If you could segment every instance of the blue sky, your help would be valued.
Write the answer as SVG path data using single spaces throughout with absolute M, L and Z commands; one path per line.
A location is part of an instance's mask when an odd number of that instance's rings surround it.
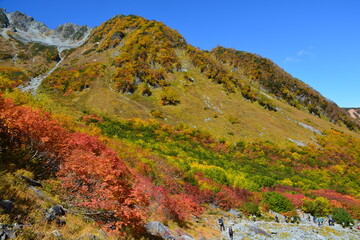
M 327 98 L 335 102 L 341 107 L 360 107 L 360 0 L 231 0 L 214 1 L 192 0 L 184 0 L 180 1 L 170 0 L 104 0 L 100 1 L 86 0 L 65 0 L 61 1 L 35 0 L 0 0 L 0 7 L 10 12 L 17 10 L 23 12 L 39 21 L 43 22 L 52 29 L 63 23 L 70 22 L 82 25 L 97 26 L 118 14 L 132 14 L 139 15 L 148 19 L 161 21 L 183 35 L 189 43 L 197 47 L 210 50 L 217 45 L 255 53 L 272 60 L 292 75 L 308 84 Z

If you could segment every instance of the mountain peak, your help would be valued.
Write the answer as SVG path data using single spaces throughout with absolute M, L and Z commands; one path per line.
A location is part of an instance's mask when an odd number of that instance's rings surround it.
M 61 48 L 70 48 L 75 47 L 80 45 L 86 41 L 92 29 L 86 25 L 82 26 L 77 25 L 72 23 L 66 23 L 57 27 L 54 31 L 41 22 L 37 21 L 32 17 L 25 14 L 21 12 L 17 11 L 10 13 L 6 13 L 6 9 L 0 9 L 0 31 L 6 34 L 9 30 L 13 32 L 13 37 L 25 43 L 32 42 L 39 42 L 46 45 L 52 45 Z
M 32 29 L 36 29 L 37 30 L 41 33 L 45 33 L 51 30 L 43 23 L 36 21 L 34 18 L 23 13 L 18 11 L 13 12 L 8 14 L 9 17 L 10 27 L 26 32 Z

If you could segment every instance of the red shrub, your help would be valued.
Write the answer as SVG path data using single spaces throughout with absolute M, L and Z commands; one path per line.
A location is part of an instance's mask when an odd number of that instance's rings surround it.
M 135 228 L 142 225 L 141 220 L 143 216 L 138 206 L 143 205 L 141 192 L 134 190 L 133 185 L 134 180 L 133 176 L 122 160 L 118 158 L 116 152 L 110 149 L 102 142 L 98 139 L 82 133 L 70 133 L 61 127 L 56 122 L 52 120 L 49 114 L 45 114 L 38 110 L 23 106 L 17 106 L 9 100 L 5 100 L 0 94 L 0 133 L 2 140 L 7 141 L 18 146 L 24 146 L 34 152 L 39 153 L 47 158 L 41 163 L 48 164 L 55 161 L 60 168 L 58 175 L 63 182 L 63 186 L 71 193 L 72 199 L 76 204 L 100 211 L 107 216 L 111 216 L 116 219 L 110 224 L 119 228 L 129 225 Z

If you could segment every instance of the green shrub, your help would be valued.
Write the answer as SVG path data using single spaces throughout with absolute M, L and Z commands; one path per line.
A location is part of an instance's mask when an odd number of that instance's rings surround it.
M 166 88 L 161 94 L 161 104 L 164 105 L 176 105 L 180 103 L 179 96 L 177 92 L 174 89 L 170 88 Z
M 162 112 L 158 110 L 153 110 L 152 112 L 151 110 L 151 114 L 154 118 L 158 118 L 163 119 L 165 118 L 165 114 Z
M 291 202 L 291 201 L 281 194 L 277 192 L 272 192 L 268 191 L 270 192 L 265 192 L 263 195 L 262 202 L 266 204 L 268 204 L 270 209 L 276 212 L 287 212 L 293 209 L 294 207 Z
M 345 226 L 349 226 L 350 223 L 354 224 L 354 221 L 351 216 L 345 209 L 341 208 L 334 208 L 333 211 L 333 218 L 336 222 Z
M 224 169 L 216 166 L 210 166 L 212 167 L 205 168 L 203 171 L 205 176 L 210 178 L 221 184 L 228 185 L 229 183 L 228 179 L 227 178 L 226 173 Z
M 331 204 L 329 200 L 325 198 L 321 197 L 318 197 L 314 200 L 308 199 L 304 199 L 302 205 L 302 210 L 307 213 L 309 213 L 313 215 L 318 217 L 325 216 L 329 215 L 331 212 Z
M 248 215 L 252 215 L 261 216 L 261 215 L 258 204 L 254 202 L 246 202 L 240 207 L 243 212 Z
M 263 176 L 257 175 L 250 178 L 250 179 L 261 187 L 270 187 L 274 186 L 275 182 L 276 181 L 272 178 L 267 176 Z

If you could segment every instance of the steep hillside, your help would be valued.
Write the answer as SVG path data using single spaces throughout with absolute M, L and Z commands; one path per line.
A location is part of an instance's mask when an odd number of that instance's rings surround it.
M 175 125 L 181 123 L 208 131 L 218 137 L 235 142 L 244 138 L 251 141 L 260 139 L 277 141 L 284 144 L 292 143 L 305 144 L 314 141 L 314 136 L 324 130 L 341 127 L 329 122 L 329 119 L 338 124 L 348 123 L 347 118 L 343 121 L 333 119 L 319 112 L 321 118 L 315 114 L 308 114 L 309 106 L 305 104 L 289 105 L 285 97 L 259 86 L 246 74 L 239 71 L 232 71 L 233 67 L 218 60 L 218 54 L 202 51 L 191 46 L 175 31 L 159 22 L 147 20 L 137 16 L 117 16 L 104 23 L 92 32 L 88 40 L 82 46 L 63 51 L 64 59 L 62 63 L 43 83 L 41 90 L 43 96 L 66 107 L 80 118 L 82 110 L 108 116 L 118 119 L 126 119 L 135 117 L 145 119 L 157 118 L 161 122 Z M 311 94 L 315 94 L 317 99 L 320 95 L 306 85 L 303 92 Z M 340 111 L 335 104 L 329 103 L 334 109 Z M 304 86 L 299 80 L 299 85 Z
M 337 123 L 344 123 L 349 129 L 354 130 L 359 128 L 359 124 L 350 119 L 347 114 L 334 103 L 324 98 L 321 94 L 299 80 L 293 77 L 271 61 L 258 55 L 232 49 L 228 49 L 221 47 L 217 47 L 211 51 L 219 60 L 231 66 L 233 71 L 244 75 L 256 82 L 266 91 L 273 94 L 278 98 L 285 100 L 289 104 L 298 108 L 301 106 L 306 108 L 310 113 L 320 117 L 322 114 L 330 121 Z

